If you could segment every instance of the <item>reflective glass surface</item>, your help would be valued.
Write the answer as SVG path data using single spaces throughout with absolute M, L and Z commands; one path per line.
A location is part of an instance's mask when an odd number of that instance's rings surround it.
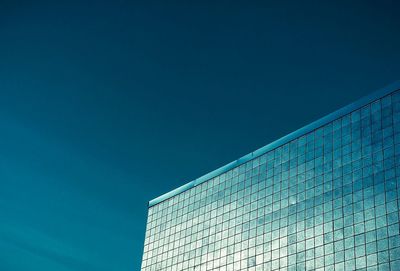
M 400 271 L 399 199 L 400 188 L 400 92 L 398 91 L 372 102 L 317 129 L 276 148 L 256 158 L 157 204 L 149 208 L 142 267 L 142 271 L 203 271 L 207 270 L 230 271 L 238 270 L 255 271 L 275 270 L 288 271 L 330 271 L 361 270 Z

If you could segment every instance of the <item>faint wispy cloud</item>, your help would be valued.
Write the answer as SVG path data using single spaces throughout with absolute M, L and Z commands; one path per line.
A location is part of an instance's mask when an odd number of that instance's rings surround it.
M 78 247 L 73 247 L 68 244 L 61 242 L 57 239 L 45 233 L 28 226 L 14 225 L 2 223 L 0 226 L 0 240 L 4 243 L 16 247 L 39 257 L 45 258 L 52 262 L 56 262 L 72 270 L 76 270 L 99 271 L 106 270 L 105 268 L 93 264 L 93 260 L 87 259 L 80 255 L 88 255 L 89 251 L 83 251 Z

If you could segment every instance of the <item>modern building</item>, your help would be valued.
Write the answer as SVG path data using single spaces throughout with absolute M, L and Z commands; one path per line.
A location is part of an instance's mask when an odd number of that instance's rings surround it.
M 367 271 L 400 271 L 399 197 L 400 193 L 400 83 L 396 83 L 343 108 L 235 161 L 149 202 L 148 217 L 142 265 L 142 271 L 255 271 L 275 270 L 284 271 L 301 271 L 305 270 L 326 271 L 358 270 Z

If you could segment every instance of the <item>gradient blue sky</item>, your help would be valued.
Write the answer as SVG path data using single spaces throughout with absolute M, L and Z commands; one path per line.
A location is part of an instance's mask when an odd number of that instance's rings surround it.
M 274 140 L 322 116 L 400 78 L 400 22 L 398 1 L 282 1 L 278 3 L 255 1 L 163 1 L 50 1 L 0 1 L 0 270 L 11 271 L 42 270 L 78 271 L 107 270 L 129 271 L 140 269 L 148 201 Z

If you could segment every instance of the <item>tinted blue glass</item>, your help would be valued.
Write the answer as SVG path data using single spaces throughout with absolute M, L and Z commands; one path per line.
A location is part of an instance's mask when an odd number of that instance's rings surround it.
M 321 271 L 326 270 L 400 270 L 399 186 L 400 182 L 400 92 L 393 92 L 370 102 L 330 122 L 248 161 L 179 192 L 151 206 L 149 211 L 142 267 L 142 271 L 167 270 L 201 271 L 210 270 L 226 271 L 245 270 L 279 270 L 286 271 L 309 270 Z

